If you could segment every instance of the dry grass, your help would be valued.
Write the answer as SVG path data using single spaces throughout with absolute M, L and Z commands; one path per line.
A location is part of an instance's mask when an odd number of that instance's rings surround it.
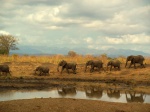
M 9 62 L 30 62 L 43 63 L 47 63 L 58 64 L 58 62 L 60 62 L 62 60 L 66 60 L 68 62 L 76 62 L 78 64 L 83 64 L 87 62 L 85 61 L 92 60 L 102 60 L 105 66 L 108 61 L 109 60 L 107 56 L 102 55 L 100 56 L 96 56 L 96 57 L 91 55 L 87 55 L 83 56 L 82 55 L 78 55 L 74 57 L 67 56 L 61 55 L 45 56 L 27 56 L 29 55 L 20 56 L 15 54 L 10 56 L 4 55 L 0 55 L 0 63 Z M 115 59 L 119 60 L 121 63 L 125 63 L 126 59 L 126 58 L 121 56 Z M 150 57 L 145 57 L 145 62 L 143 63 L 147 64 L 150 64 Z
M 80 55 L 73 57 L 65 56 L 61 55 L 47 56 L 27 56 L 11 55 L 13 56 L 0 55 L 0 63 L 5 63 L 9 64 L 11 70 L 13 75 L 17 76 L 21 76 L 28 75 L 26 76 L 33 74 L 33 70 L 36 68 L 34 67 L 45 64 L 49 66 L 50 68 L 50 72 L 55 75 L 59 74 L 57 71 L 57 65 L 61 60 L 65 60 L 68 62 L 75 62 L 78 64 L 77 69 L 77 73 L 79 74 L 78 78 L 80 75 L 85 76 L 90 74 L 88 70 L 87 69 L 87 73 L 84 73 L 84 64 L 89 60 L 102 60 L 104 64 L 104 68 L 106 68 L 106 65 L 109 60 L 105 55 L 95 57 L 91 55 L 82 56 Z M 145 62 L 146 64 L 146 68 L 144 69 L 139 68 L 139 66 L 137 70 L 132 69 L 134 68 L 128 69 L 127 70 L 124 66 L 126 59 L 125 57 L 118 57 L 117 59 L 122 63 L 121 66 L 121 71 L 115 71 L 114 68 L 112 72 L 109 71 L 105 72 L 102 71 L 101 73 L 101 77 L 111 77 L 109 76 L 116 77 L 120 77 L 128 75 L 128 79 L 131 75 L 131 79 L 132 78 L 136 76 L 137 76 L 137 79 L 139 75 L 142 77 L 146 76 L 144 75 L 150 76 L 150 57 L 146 57 L 144 64 Z M 98 72 L 95 72 L 93 76 L 99 76 Z M 64 73 L 66 73 L 65 70 Z
M 108 59 L 106 58 L 108 57 L 100 56 L 95 57 L 91 55 L 87 55 L 85 56 L 80 55 L 73 57 L 65 56 L 61 55 L 47 56 L 24 56 L 14 55 L 10 56 L 4 55 L 0 55 L 0 63 L 9 62 L 31 62 L 46 63 L 51 63 L 56 64 L 60 61 L 62 60 L 66 60 L 68 62 L 75 62 L 79 64 L 82 64 L 89 60 L 101 60 L 105 63 L 107 63 Z M 117 58 L 122 62 L 125 62 L 125 58 L 121 57 Z

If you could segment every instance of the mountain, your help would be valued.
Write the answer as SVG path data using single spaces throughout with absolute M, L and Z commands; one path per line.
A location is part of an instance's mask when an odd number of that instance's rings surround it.
M 51 47 L 35 46 L 21 46 L 20 45 L 19 50 L 11 51 L 10 54 L 20 54 L 24 55 L 22 54 L 35 55 L 44 55 L 59 54 L 67 55 L 70 50 L 72 50 L 76 52 L 78 54 L 86 55 L 87 54 L 95 55 L 95 56 L 103 54 L 107 54 L 107 56 L 112 57 L 124 56 L 133 55 L 138 55 L 140 54 L 144 56 L 150 56 L 150 54 L 140 51 L 131 50 L 127 49 L 118 49 L 110 48 L 106 50 L 91 49 L 87 48 L 72 48 L 74 49 L 68 48 L 61 48 Z

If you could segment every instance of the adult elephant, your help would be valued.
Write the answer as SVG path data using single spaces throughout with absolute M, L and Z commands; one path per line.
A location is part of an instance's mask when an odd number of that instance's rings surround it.
M 85 73 L 88 65 L 89 67 L 91 65 L 90 73 L 91 72 L 93 72 L 95 67 L 99 69 L 98 70 L 100 73 L 100 69 L 103 68 L 103 62 L 100 60 L 96 61 L 90 60 L 86 62 L 85 69 Z
M 146 59 L 141 55 L 133 56 L 135 55 L 131 55 L 127 57 L 125 67 L 127 66 L 128 61 L 130 61 L 131 62 L 129 66 L 129 69 L 134 63 L 134 68 L 136 68 L 135 64 L 138 63 L 142 66 L 140 67 L 145 67 L 143 63 L 143 61 Z
M 35 68 L 37 69 L 34 70 L 36 75 L 37 70 L 39 73 L 39 75 L 46 74 L 44 75 L 49 74 L 49 70 L 50 72 L 49 67 L 45 66 L 39 66 Z
M 116 68 L 117 66 L 118 70 L 120 70 L 120 66 L 121 62 L 118 60 L 110 60 L 107 64 L 107 69 L 108 71 L 108 66 L 110 66 L 110 72 L 112 69 L 112 67 Z
M 57 70 L 59 73 L 59 66 L 62 66 L 61 73 L 62 75 L 63 70 L 66 69 L 69 75 L 69 69 L 72 69 L 73 73 L 76 74 L 76 65 L 78 64 L 74 63 L 68 63 L 64 60 L 60 61 L 58 64 Z
M 5 65 L 0 65 L 0 74 L 3 73 L 8 74 L 9 73 L 10 74 L 9 66 L 4 64 Z

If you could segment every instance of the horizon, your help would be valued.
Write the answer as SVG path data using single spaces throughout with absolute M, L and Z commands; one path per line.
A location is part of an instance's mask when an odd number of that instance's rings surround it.
M 25 0 L 27 1 L 11 0 L 12 1 L 1 0 L 0 20 L 1 20 L 0 30 L 0 34 L 9 34 L 14 36 L 19 39 L 17 46 L 21 47 L 23 46 L 27 46 L 30 48 L 24 50 L 28 53 L 35 51 L 29 46 L 33 46 L 34 49 L 38 51 L 38 50 L 34 48 L 42 46 L 39 51 L 45 53 L 51 53 L 47 48 L 57 48 L 63 50 L 60 48 L 73 49 L 84 48 L 88 50 L 95 49 L 96 52 L 101 50 L 106 51 L 109 49 L 115 49 L 132 50 L 136 52 L 141 51 L 145 53 L 150 54 L 150 18 L 150 0 L 134 0 L 130 1 L 114 0 L 108 2 L 103 0 L 93 0 L 92 3 L 90 1 L 86 0 L 81 1 L 77 0 L 71 0 L 73 1 L 65 0 L 62 1 L 58 0 L 47 0 L 43 1 L 39 0 Z M 54 49 L 54 54 L 58 53 Z M 12 52 L 18 52 L 17 51 L 10 51 Z M 24 52 L 21 48 L 21 52 Z M 61 51 L 63 52 L 69 53 L 65 51 Z M 80 51 L 74 51 L 78 53 Z

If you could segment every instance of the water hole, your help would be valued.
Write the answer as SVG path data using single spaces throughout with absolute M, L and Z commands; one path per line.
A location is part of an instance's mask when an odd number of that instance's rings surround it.
M 0 90 L 0 101 L 7 101 L 14 100 L 25 99 L 42 98 L 67 98 L 80 99 L 95 100 L 111 102 L 117 102 L 124 103 L 135 102 L 146 103 L 150 103 L 150 94 L 141 93 L 133 91 L 125 91 L 117 89 L 105 89 L 94 87 L 85 87 L 81 89 L 79 89 L 75 87 L 60 87 L 58 88 L 53 88 L 41 90 L 10 90 L 8 89 Z

